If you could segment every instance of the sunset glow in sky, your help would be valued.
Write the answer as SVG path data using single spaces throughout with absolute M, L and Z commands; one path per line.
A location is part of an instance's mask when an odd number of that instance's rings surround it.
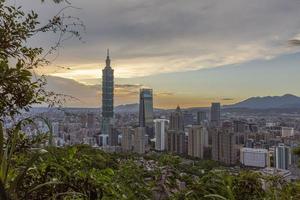
M 207 106 L 213 101 L 219 101 L 223 104 L 231 104 L 253 96 L 282 95 L 286 93 L 300 95 L 300 87 L 298 83 L 300 76 L 300 48 L 288 45 L 290 39 L 300 38 L 300 0 L 253 0 L 249 1 L 239 0 L 229 0 L 225 1 L 215 0 L 100 0 L 70 0 L 73 6 L 81 9 L 69 8 L 65 13 L 78 17 L 84 22 L 86 29 L 82 34 L 83 42 L 74 39 L 66 41 L 60 50 L 59 55 L 51 65 L 39 70 L 39 73 L 49 75 L 49 89 L 76 96 L 82 101 L 76 102 L 68 102 L 67 106 L 100 107 L 101 98 L 100 83 L 106 55 L 106 49 L 110 47 L 112 66 L 115 70 L 116 84 L 116 104 L 136 103 L 138 99 L 138 91 L 140 87 L 146 86 L 155 89 L 155 107 L 173 108 L 179 104 L 183 107 Z M 28 10 L 33 9 L 39 13 L 41 17 L 45 22 L 67 4 L 39 3 L 35 0 L 11 0 L 10 3 L 21 5 Z M 48 47 L 55 42 L 56 37 L 52 35 L 45 35 L 29 42 L 34 46 Z

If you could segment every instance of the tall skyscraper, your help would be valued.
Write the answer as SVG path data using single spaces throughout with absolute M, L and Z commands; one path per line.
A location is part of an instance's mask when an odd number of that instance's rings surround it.
M 146 129 L 146 131 L 150 138 L 152 138 L 154 137 L 153 130 L 153 93 L 152 89 L 149 89 L 143 88 L 140 90 L 139 109 L 139 126 L 141 127 L 145 127 Z
M 171 113 L 170 120 L 169 129 L 167 132 L 167 140 L 166 138 L 167 143 L 166 147 L 168 151 L 180 154 L 185 154 L 187 153 L 186 144 L 186 139 L 184 129 L 184 121 L 183 114 L 179 106 L 178 106 L 175 111 L 176 112 Z
M 211 129 L 212 139 L 212 158 L 213 160 L 221 162 L 227 165 L 233 165 L 237 163 L 238 157 L 238 150 L 236 144 L 236 136 L 233 130 L 233 126 L 228 126 L 224 127 L 220 128 L 215 128 Z
M 114 112 L 114 70 L 110 67 L 111 61 L 109 55 L 109 50 L 107 50 L 106 66 L 105 67 L 102 71 L 102 134 L 107 135 L 109 135 L 109 130 L 113 122 Z
M 175 111 L 176 112 L 172 112 L 170 118 L 170 124 L 169 129 L 172 130 L 180 131 L 184 131 L 184 121 L 183 114 L 179 106 L 178 105 Z
M 204 144 L 205 140 L 204 136 L 204 127 L 197 125 L 193 125 L 193 126 L 189 128 L 188 135 L 188 155 L 194 157 L 200 158 L 202 159 L 204 155 Z
M 275 149 L 275 167 L 278 169 L 282 169 L 286 170 L 288 169 L 290 164 L 291 164 L 291 156 L 290 147 L 287 146 L 283 144 L 279 144 Z
M 207 121 L 207 113 L 204 111 L 198 111 L 197 114 L 197 124 L 199 125 L 205 121 L 206 119 Z
M 155 149 L 159 151 L 161 151 L 165 150 L 166 138 L 166 132 L 168 128 L 168 126 L 169 120 L 163 119 L 155 119 L 154 122 L 154 129 L 156 141 L 155 144 Z
M 210 121 L 212 126 L 220 126 L 220 117 L 221 107 L 220 103 L 212 103 L 211 106 L 211 110 Z

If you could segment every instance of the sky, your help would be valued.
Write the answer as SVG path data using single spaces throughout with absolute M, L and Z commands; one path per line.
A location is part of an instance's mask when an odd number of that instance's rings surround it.
M 231 104 L 245 99 L 252 96 L 282 95 L 288 93 L 300 95 L 300 85 L 297 81 L 300 77 L 300 47 L 289 45 L 288 41 L 292 39 L 300 39 L 300 0 L 226 0 L 124 0 L 69 0 L 74 8 L 69 8 L 64 11 L 66 16 L 70 14 L 79 18 L 84 22 L 85 30 L 81 30 L 82 42 L 75 39 L 65 41 L 57 56 L 53 55 L 54 61 L 48 66 L 38 70 L 38 73 L 47 75 L 49 80 L 48 88 L 53 91 L 62 92 L 76 97 L 80 101 L 68 101 L 66 106 L 97 107 L 101 106 L 101 71 L 105 63 L 106 49 L 109 48 L 116 79 L 116 105 L 138 102 L 138 90 L 142 87 L 150 87 L 154 89 L 154 103 L 156 107 L 171 108 L 181 105 L 183 107 L 207 106 L 214 101 L 219 101 L 223 104 Z M 21 5 L 27 10 L 34 9 L 39 15 L 42 23 L 54 15 L 62 8 L 69 5 L 63 3 L 58 5 L 48 2 L 42 4 L 35 0 L 9 0 L 10 3 Z M 34 46 L 41 46 L 47 49 L 56 42 L 57 35 L 45 34 L 35 36 L 29 43 Z

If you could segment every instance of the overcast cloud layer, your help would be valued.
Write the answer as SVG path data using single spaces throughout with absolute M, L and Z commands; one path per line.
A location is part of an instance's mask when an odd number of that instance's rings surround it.
M 72 4 L 82 10 L 71 9 L 66 12 L 79 17 L 84 21 L 87 29 L 83 36 L 85 43 L 83 44 L 75 40 L 67 42 L 55 64 L 60 65 L 66 65 L 72 69 L 67 71 L 61 70 L 46 70 L 47 73 L 75 79 L 81 79 L 78 74 L 82 74 L 87 77 L 95 77 L 100 64 L 105 57 L 106 48 L 110 48 L 114 63 L 117 77 L 134 77 L 166 72 L 184 71 L 244 62 L 255 59 L 269 59 L 279 54 L 291 52 L 295 49 L 287 46 L 287 40 L 297 37 L 300 32 L 300 0 L 253 0 L 249 1 L 243 0 L 184 0 L 85 0 L 71 0 Z M 40 5 L 36 0 L 22 1 L 15 1 L 29 8 L 36 8 L 45 19 L 55 13 L 62 5 L 55 6 L 51 3 Z
M 82 9 L 66 9 L 66 13 L 80 18 L 86 24 L 86 33 L 82 32 L 84 43 L 76 40 L 67 40 L 60 51 L 59 56 L 52 65 L 43 69 L 39 73 L 76 80 L 87 85 L 93 85 L 101 83 L 101 70 L 104 66 L 107 48 L 110 48 L 112 63 L 117 78 L 128 78 L 121 81 L 124 86 L 129 83 L 134 86 L 136 93 L 141 85 L 153 87 L 160 98 L 158 105 L 167 106 L 171 98 L 174 105 L 183 102 L 188 106 L 196 105 L 199 98 L 203 105 L 207 105 L 213 100 L 231 99 L 237 101 L 251 95 L 279 95 L 300 90 L 299 86 L 290 85 L 294 79 L 282 78 L 282 75 L 288 75 L 291 71 L 285 69 L 286 64 L 281 62 L 276 68 L 276 72 L 270 73 L 275 62 L 270 62 L 266 71 L 261 71 L 254 60 L 274 60 L 283 55 L 298 55 L 299 48 L 288 45 L 288 40 L 300 38 L 300 0 L 153 0 L 70 0 L 71 5 Z M 26 9 L 37 11 L 45 22 L 67 4 L 41 3 L 37 0 L 9 0 L 10 3 L 21 5 Z M 55 36 L 46 34 L 30 41 L 32 45 L 47 47 L 55 42 Z M 96 92 L 95 86 L 91 86 L 93 91 L 85 95 L 78 95 L 93 101 L 93 105 L 98 105 L 100 93 Z M 204 68 L 220 68 L 219 74 L 197 72 L 190 74 L 185 72 Z M 242 65 L 249 62 L 241 70 L 226 70 L 225 65 Z M 290 68 L 296 80 L 300 70 L 293 64 Z M 125 103 L 136 102 L 135 93 L 128 97 L 123 99 Z M 181 72 L 175 76 L 159 76 L 163 73 Z M 116 92 L 121 94 L 124 89 L 122 85 Z M 249 77 L 249 71 L 258 75 Z M 269 78 L 265 80 L 264 73 L 269 74 Z M 225 77 L 231 79 L 218 81 Z M 263 84 L 272 86 L 271 90 Z M 85 86 L 80 89 L 85 90 Z

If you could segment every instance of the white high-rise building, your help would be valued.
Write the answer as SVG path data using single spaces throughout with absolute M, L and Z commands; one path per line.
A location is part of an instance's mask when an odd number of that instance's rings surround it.
M 159 151 L 162 151 L 166 149 L 165 145 L 166 143 L 166 132 L 168 128 L 169 120 L 163 119 L 155 119 L 154 122 L 154 128 L 156 141 L 155 142 L 155 149 Z
M 243 165 L 251 167 L 262 167 L 260 168 L 268 167 L 270 164 L 269 153 L 267 149 L 263 149 L 245 148 L 241 148 L 240 151 L 240 161 Z
M 99 146 L 105 146 L 103 147 L 108 146 L 108 137 L 110 137 L 106 134 L 103 134 L 99 135 Z
M 284 137 L 290 137 L 294 136 L 294 128 L 290 127 L 281 127 L 281 136 Z
M 278 169 L 282 169 L 286 170 L 288 169 L 290 164 L 291 164 L 291 154 L 290 147 L 287 146 L 283 144 L 279 144 L 275 149 L 275 167 Z

